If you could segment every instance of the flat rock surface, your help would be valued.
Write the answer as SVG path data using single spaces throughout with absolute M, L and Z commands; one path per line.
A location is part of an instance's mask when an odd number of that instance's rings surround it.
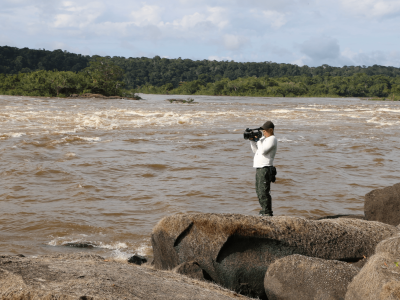
M 27 299 L 31 300 L 60 299 L 66 300 L 73 299 L 144 299 L 148 300 L 155 299 L 205 299 L 250 299 L 210 283 L 198 281 L 181 275 L 168 272 L 155 270 L 149 267 L 140 267 L 135 265 L 107 260 L 97 255 L 77 254 L 41 256 L 34 258 L 11 256 L 0 256 L 0 299 Z

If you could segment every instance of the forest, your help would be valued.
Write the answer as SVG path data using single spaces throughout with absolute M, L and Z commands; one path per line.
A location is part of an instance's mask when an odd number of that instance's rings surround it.
M 121 95 L 125 89 L 146 93 L 193 94 L 255 96 L 323 96 L 346 97 L 390 97 L 398 99 L 399 91 L 400 68 L 375 65 L 371 66 L 352 66 L 334 67 L 327 65 L 312 67 L 270 62 L 245 62 L 178 59 L 162 58 L 158 55 L 153 58 L 142 57 L 138 58 L 113 57 L 87 56 L 60 50 L 49 51 L 3 46 L 0 49 L 0 92 L 10 94 L 63 96 L 74 93 L 88 92 Z M 100 79 L 100 71 L 94 72 L 95 65 L 100 63 L 114 69 L 112 78 Z
M 7 95 L 42 96 L 50 97 L 54 96 L 59 97 L 66 97 L 72 94 L 82 94 L 87 93 L 100 94 L 106 96 L 122 96 L 127 93 L 123 89 L 124 84 L 121 80 L 123 74 L 123 70 L 103 58 L 99 58 L 90 62 L 88 67 L 78 72 L 68 71 L 56 71 L 40 70 L 27 73 L 9 74 L 0 74 L 0 93 Z
M 201 80 L 197 80 L 182 83 L 175 89 L 172 84 L 167 84 L 160 87 L 147 85 L 135 90 L 140 93 L 159 94 L 206 95 L 252 96 L 265 97 L 348 97 L 387 98 L 387 100 L 400 100 L 400 76 L 395 78 L 382 75 L 377 75 L 369 76 L 362 73 L 358 73 L 351 76 L 331 76 L 328 74 L 321 76 L 317 75 L 312 77 L 304 76 L 288 76 L 273 78 L 268 76 L 239 78 L 232 80 L 225 78 L 212 84 Z

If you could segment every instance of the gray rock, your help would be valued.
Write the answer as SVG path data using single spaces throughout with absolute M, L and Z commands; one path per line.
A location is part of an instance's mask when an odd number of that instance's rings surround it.
M 400 299 L 400 235 L 397 235 L 380 242 L 376 248 L 376 254 L 369 258 L 365 265 L 349 285 L 345 300 L 391 300 Z
M 293 255 L 279 259 L 269 266 L 264 282 L 265 286 L 265 290 L 269 300 L 310 300 L 314 299 L 333 300 L 344 300 L 348 285 L 360 269 L 353 266 L 345 262 L 333 260 L 327 260 L 299 255 Z
M 61 300 L 107 300 L 127 299 L 164 300 L 186 299 L 219 300 L 248 299 L 212 284 L 195 280 L 175 273 L 155 270 L 147 267 L 141 267 L 131 264 L 105 260 L 101 256 L 79 254 L 67 255 L 41 256 L 34 258 L 11 256 L 0 256 L 0 299 Z
M 377 189 L 372 191 L 365 195 L 364 209 L 366 220 L 377 221 L 396 226 L 400 224 L 400 183 L 399 183 L 392 186 L 381 189 Z
M 190 262 L 185 262 L 179 265 L 175 268 L 173 270 L 174 272 L 199 280 L 211 280 L 211 277 L 202 269 L 201 268 L 197 262 L 192 261 Z
M 264 277 L 269 265 L 276 260 L 283 257 L 296 254 L 327 259 L 356 261 L 374 253 L 375 246 L 382 240 L 398 232 L 396 227 L 377 222 L 368 222 L 363 220 L 342 218 L 316 221 L 292 217 L 270 217 L 248 216 L 236 214 L 178 214 L 163 219 L 154 227 L 152 235 L 152 242 L 154 254 L 154 266 L 158 269 L 172 269 L 185 262 L 196 261 L 201 269 L 205 271 L 216 283 L 242 294 L 254 297 L 265 298 Z

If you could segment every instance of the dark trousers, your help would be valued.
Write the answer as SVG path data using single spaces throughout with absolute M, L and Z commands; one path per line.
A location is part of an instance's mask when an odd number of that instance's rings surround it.
M 270 167 L 266 167 L 262 168 L 257 168 L 256 171 L 256 190 L 260 205 L 261 205 L 261 209 L 260 214 L 263 215 L 267 215 L 272 216 L 273 212 L 272 211 L 272 199 L 270 193 L 271 178 L 272 176 Z

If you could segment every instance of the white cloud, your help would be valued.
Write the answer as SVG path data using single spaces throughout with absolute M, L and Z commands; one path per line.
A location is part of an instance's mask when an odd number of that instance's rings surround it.
M 104 7 L 102 3 L 98 2 L 91 2 L 85 5 L 81 5 L 75 2 L 70 1 L 66 1 L 57 9 L 62 12 L 57 14 L 54 17 L 53 26 L 57 28 L 76 27 L 81 29 L 86 27 L 94 22 L 104 11 Z
M 307 40 L 301 44 L 299 48 L 302 53 L 306 55 L 310 58 L 317 61 L 321 61 L 331 59 L 337 59 L 340 55 L 340 47 L 337 40 L 333 38 L 322 36 L 318 37 L 314 37 Z
M 266 20 L 274 29 L 278 29 L 287 23 L 286 17 L 285 14 L 277 12 L 277 11 L 268 10 L 262 12 Z
M 362 15 L 367 17 L 378 18 L 400 14 L 400 0 L 340 0 L 342 5 L 344 9 L 354 14 L 358 15 Z
M 240 36 L 232 34 L 225 34 L 223 37 L 223 44 L 226 49 L 231 50 L 236 50 L 244 46 L 248 41 L 248 39 L 242 36 Z
M 163 11 L 163 9 L 156 5 L 144 5 L 140 10 L 131 12 L 134 21 L 133 22 L 136 26 L 157 25 L 159 25 L 161 21 L 161 14 Z
M 196 12 L 196 13 L 190 15 L 186 15 L 179 19 L 174 20 L 172 23 L 165 23 L 166 27 L 171 24 L 176 28 L 185 30 L 186 29 L 190 29 L 201 24 L 207 26 L 207 24 L 214 28 L 222 29 L 230 22 L 226 19 L 224 15 L 225 9 L 218 7 L 208 7 L 207 12 L 203 13 Z

